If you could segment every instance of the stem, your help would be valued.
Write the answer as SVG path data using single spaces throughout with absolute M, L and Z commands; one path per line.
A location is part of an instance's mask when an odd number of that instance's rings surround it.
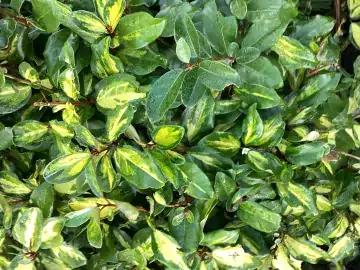
M 335 17 L 336 21 L 334 29 L 335 34 L 337 32 L 341 24 L 341 0 L 334 0 Z
M 96 156 L 103 152 L 110 150 L 112 146 L 117 145 L 118 145 L 120 138 L 114 141 L 106 147 L 105 148 L 100 150 L 94 149 L 91 151 L 91 155 L 92 154 Z
M 70 103 L 75 106 L 90 106 L 96 104 L 94 101 L 82 101 L 84 102 L 79 101 L 73 102 L 57 101 L 54 101 L 50 102 L 34 102 L 33 105 L 35 107 L 52 107 L 60 105 L 64 105 L 68 103 Z
M 20 78 L 14 76 L 9 74 L 4 74 L 5 77 L 14 81 L 27 85 L 32 86 L 33 84 L 33 83 L 27 80 Z M 49 88 L 42 86 L 40 86 L 41 89 L 52 92 L 53 91 Z
M 335 67 L 338 71 L 339 67 L 337 64 L 329 64 L 331 65 L 322 66 L 318 67 L 313 70 L 309 71 L 306 76 L 308 78 L 314 76 L 320 72 L 320 71 L 333 67 Z
M 217 61 L 226 60 L 230 60 L 231 64 L 232 63 L 234 62 L 236 58 L 231 56 L 226 56 L 228 57 L 217 58 L 213 58 L 210 60 Z M 185 66 L 185 71 L 188 71 L 195 67 L 197 67 L 201 64 L 202 60 L 200 61 L 195 63 L 191 63 L 187 64 L 186 68 Z
M 334 149 L 333 151 L 332 149 L 332 152 L 343 155 L 344 156 L 346 156 L 360 161 L 360 157 L 353 155 L 343 151 Z
M 166 205 L 166 207 L 176 208 L 177 207 L 186 206 L 194 200 L 194 198 L 189 196 L 183 201 L 179 202 L 175 204 Z
M 27 26 L 34 27 L 34 25 L 30 22 L 25 19 L 27 18 L 22 17 L 18 17 L 13 15 L 8 12 L 7 13 L 4 9 L 0 8 L 0 14 L 2 14 L 8 16 L 12 18 L 19 23 L 24 25 Z
M 24 202 L 24 200 L 14 200 L 16 201 L 11 201 L 7 203 L 11 205 L 18 204 Z

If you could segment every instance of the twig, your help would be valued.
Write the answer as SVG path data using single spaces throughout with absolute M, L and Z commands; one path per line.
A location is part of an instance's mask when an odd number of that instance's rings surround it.
M 343 155 L 344 156 L 346 156 L 360 161 L 360 157 L 350 154 L 344 151 L 333 149 L 332 152 Z
M 114 141 L 113 142 L 103 149 L 99 150 L 98 150 L 94 148 L 91 152 L 91 154 L 96 156 L 103 152 L 110 150 L 114 145 L 118 145 L 120 139 Z
M 337 71 L 340 68 L 336 63 L 334 64 L 332 64 L 324 66 L 320 66 L 316 68 L 315 69 L 308 72 L 306 76 L 307 78 L 312 77 L 319 73 L 320 71 L 325 70 L 329 68 L 334 67 Z
M 79 101 L 73 102 L 57 101 L 54 101 L 50 102 L 34 102 L 33 105 L 35 107 L 52 107 L 60 105 L 64 105 L 68 103 L 69 103 L 75 106 L 90 106 L 96 104 L 94 101 Z
M 226 56 L 228 57 L 216 58 L 212 58 L 213 61 L 217 61 L 228 60 L 232 63 L 234 62 L 236 58 L 231 56 Z M 185 71 L 188 71 L 195 67 L 197 67 L 203 62 L 201 61 L 194 63 L 190 63 L 185 67 Z
M 25 201 L 23 200 L 14 200 L 16 201 L 11 201 L 7 203 L 11 205 L 22 203 Z
M 335 17 L 336 21 L 334 29 L 335 34 L 337 32 L 339 27 L 340 27 L 341 21 L 341 0 L 334 0 Z
M 4 74 L 5 77 L 14 81 L 24 84 L 31 86 L 33 86 L 33 83 L 27 80 L 20 78 L 14 76 L 9 74 Z M 52 93 L 52 89 L 42 86 L 40 86 L 40 88 L 47 91 L 51 91 Z
M 189 196 L 183 201 L 179 202 L 175 204 L 165 205 L 168 207 L 176 208 L 177 207 L 186 206 L 194 200 L 194 198 Z
M 0 14 L 2 14 L 8 16 L 12 18 L 19 23 L 24 25 L 27 26 L 34 27 L 34 25 L 30 22 L 25 19 L 27 18 L 22 17 L 18 17 L 11 14 L 5 11 L 4 9 L 0 8 Z

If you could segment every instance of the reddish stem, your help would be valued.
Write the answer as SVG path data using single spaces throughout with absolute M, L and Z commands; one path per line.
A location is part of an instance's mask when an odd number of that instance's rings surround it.
M 69 102 L 57 101 L 53 101 L 51 102 L 34 102 L 33 105 L 35 107 L 52 107 L 60 105 L 64 105 Z M 74 102 L 70 102 L 71 104 L 75 106 L 90 106 L 96 104 L 94 101 L 88 101 L 80 102 L 82 101 L 78 101 Z

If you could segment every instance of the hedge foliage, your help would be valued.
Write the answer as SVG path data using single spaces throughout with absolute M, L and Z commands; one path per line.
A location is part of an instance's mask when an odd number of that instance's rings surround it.
M 0 8 L 0 269 L 170 269 L 178 270 L 267 269 L 344 269 L 357 257 L 360 234 L 360 123 L 360 58 L 356 59 L 360 42 L 360 1 L 300 0 L 107 0 L 2 0 Z

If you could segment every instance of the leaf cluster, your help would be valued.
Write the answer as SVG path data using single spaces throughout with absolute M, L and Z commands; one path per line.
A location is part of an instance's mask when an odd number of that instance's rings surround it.
M 360 105 L 360 59 L 352 55 L 348 60 L 352 69 L 343 68 L 345 51 L 360 47 L 360 1 L 300 0 L 63 0 L 5 0 L 0 2 L 0 269 L 123 269 L 226 270 L 276 269 L 287 270 L 332 268 L 342 269 L 353 264 L 359 254 L 360 224 Z

